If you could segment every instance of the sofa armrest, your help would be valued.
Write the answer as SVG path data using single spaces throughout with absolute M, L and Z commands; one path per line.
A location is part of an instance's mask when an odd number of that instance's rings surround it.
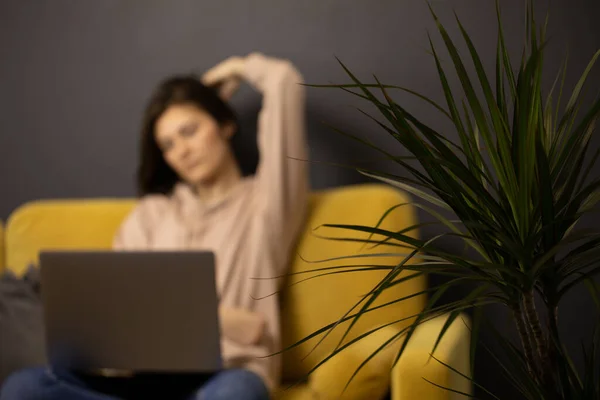
M 314 397 L 320 400 L 368 400 L 378 400 L 383 398 L 388 392 L 390 384 L 390 371 L 394 358 L 397 353 L 398 346 L 387 346 L 367 363 L 350 382 L 352 376 L 361 364 L 389 339 L 397 334 L 397 328 L 385 327 L 356 342 L 327 361 L 309 376 L 309 385 Z M 344 389 L 350 380 L 348 387 Z
M 444 315 L 423 323 L 417 328 L 402 356 L 393 369 L 391 378 L 392 400 L 426 399 L 437 400 L 450 400 L 465 399 L 466 397 L 451 391 L 437 387 L 426 380 L 428 380 L 438 385 L 465 393 L 472 394 L 472 385 L 470 381 L 429 356 L 448 316 Z M 451 366 L 465 375 L 470 376 L 470 328 L 468 316 L 462 313 L 453 322 L 446 332 L 434 355 L 439 360 Z
M 2 221 L 0 221 L 0 273 L 1 275 L 5 267 L 5 250 L 4 252 L 5 241 L 4 226 Z

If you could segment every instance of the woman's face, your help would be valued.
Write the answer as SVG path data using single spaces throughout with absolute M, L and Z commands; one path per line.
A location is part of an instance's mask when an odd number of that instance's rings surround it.
M 162 152 L 165 160 L 170 167 L 178 174 L 181 179 L 194 186 L 210 183 L 218 178 L 219 174 L 226 167 L 226 163 L 234 161 L 230 151 L 228 140 L 234 132 L 233 123 L 222 126 L 208 113 L 192 104 L 171 105 L 157 120 L 155 126 L 155 140 Z

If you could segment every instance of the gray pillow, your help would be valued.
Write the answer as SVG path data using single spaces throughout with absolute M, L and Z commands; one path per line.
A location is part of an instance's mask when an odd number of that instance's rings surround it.
M 25 276 L 20 279 L 10 272 L 4 272 L 0 278 L 0 387 L 8 375 L 20 369 L 42 365 L 46 363 L 42 305 L 39 288 L 39 274 L 36 268 L 30 267 Z

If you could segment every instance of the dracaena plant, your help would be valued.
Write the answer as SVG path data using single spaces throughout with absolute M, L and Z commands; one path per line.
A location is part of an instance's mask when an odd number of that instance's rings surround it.
M 503 371 L 526 399 L 600 399 L 600 331 L 596 330 L 593 342 L 586 348 L 584 368 L 581 372 L 574 367 L 559 334 L 558 310 L 563 296 L 581 284 L 587 286 L 598 302 L 598 289 L 592 278 L 600 272 L 600 231 L 579 229 L 577 223 L 592 211 L 600 198 L 600 178 L 592 172 L 599 153 L 591 148 L 591 140 L 600 111 L 600 102 L 597 98 L 586 107 L 582 90 L 600 52 L 595 53 L 570 95 L 562 96 L 566 68 L 560 68 L 551 90 L 544 91 L 542 85 L 547 18 L 541 26 L 537 25 L 530 0 L 527 4 L 526 34 L 521 58 L 516 63 L 508 56 L 500 16 L 500 6 L 496 3 L 498 22 L 495 71 L 491 73 L 485 69 L 469 34 L 457 17 L 458 38 L 451 37 L 430 6 L 431 13 L 450 59 L 444 64 L 430 37 L 431 52 L 445 100 L 443 105 L 406 88 L 380 83 L 376 77 L 369 83 L 362 82 L 340 61 L 350 80 L 349 84 L 309 86 L 339 88 L 375 106 L 380 117 L 367 114 L 379 127 L 382 134 L 391 135 L 411 156 L 400 156 L 356 136 L 350 136 L 377 151 L 384 158 L 398 164 L 407 172 L 406 176 L 357 168 L 360 172 L 411 193 L 419 207 L 438 219 L 445 232 L 432 239 L 421 240 L 374 226 L 327 225 L 335 229 L 360 231 L 384 237 L 386 243 L 415 248 L 406 258 L 413 257 L 412 263 L 391 266 L 392 275 L 407 269 L 465 279 L 453 279 L 434 289 L 429 302 L 410 327 L 398 334 L 407 335 L 398 355 L 398 360 L 418 324 L 444 312 L 450 315 L 435 346 L 451 323 L 467 308 L 478 309 L 489 303 L 500 303 L 509 309 L 520 338 L 520 347 L 499 335 L 500 342 L 508 360 L 494 356 L 502 365 Z M 458 140 L 452 141 L 446 132 L 439 132 L 393 99 L 393 91 L 407 92 L 428 103 L 452 124 Z M 462 301 L 440 307 L 435 303 L 446 290 L 465 280 L 477 283 Z M 438 239 L 444 236 L 458 237 L 473 251 L 454 255 L 438 246 Z M 376 289 L 365 296 L 363 308 L 345 318 L 359 319 L 378 295 L 395 281 L 388 275 Z M 459 79 L 460 91 L 452 90 L 449 83 L 451 74 Z M 444 211 L 453 213 L 457 219 L 444 218 Z M 471 340 L 477 340 L 474 328 Z M 458 42 L 465 50 L 460 54 Z

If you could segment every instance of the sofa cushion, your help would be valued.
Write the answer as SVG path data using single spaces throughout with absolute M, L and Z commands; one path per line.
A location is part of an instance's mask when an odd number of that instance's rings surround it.
M 0 387 L 7 376 L 20 369 L 44 364 L 46 360 L 42 305 L 39 290 L 39 278 L 37 269 L 30 268 L 23 278 L 18 278 L 10 271 L 3 272 L 0 278 Z
M 383 327 L 349 346 L 328 360 L 313 372 L 309 378 L 309 386 L 319 399 L 354 400 L 364 399 L 375 400 L 380 400 L 387 394 L 390 386 L 390 374 L 395 357 L 402 343 L 402 340 L 393 340 L 400 332 L 396 329 L 389 326 Z

